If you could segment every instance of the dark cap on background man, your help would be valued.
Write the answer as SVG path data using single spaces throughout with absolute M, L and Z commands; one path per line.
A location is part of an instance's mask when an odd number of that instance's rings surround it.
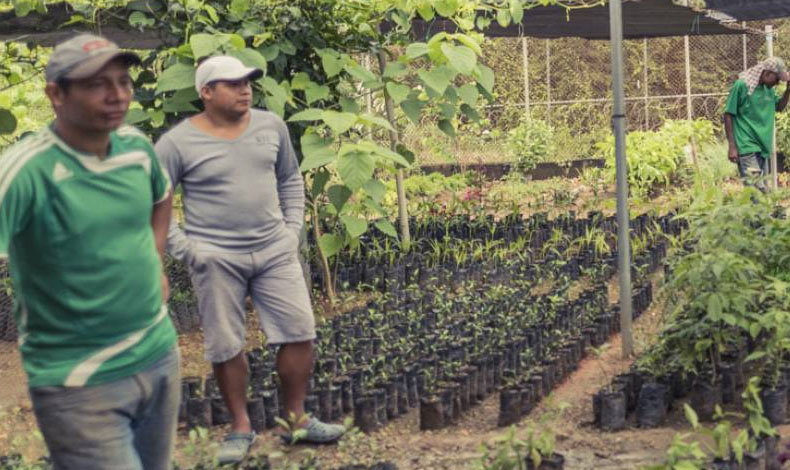
M 122 50 L 114 43 L 100 36 L 89 34 L 80 34 L 56 46 L 47 64 L 45 74 L 47 82 L 55 82 L 61 79 L 80 79 L 89 77 L 95 74 L 109 62 L 119 58 L 123 60 L 129 65 L 138 65 L 142 62 L 138 55 L 132 52 Z

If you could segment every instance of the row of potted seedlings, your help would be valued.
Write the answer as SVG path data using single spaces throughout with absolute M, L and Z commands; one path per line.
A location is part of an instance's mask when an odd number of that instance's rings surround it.
M 467 271 L 457 292 L 432 277 L 424 283 L 392 289 L 364 307 L 336 317 L 319 328 L 317 363 L 307 407 L 323 419 L 332 420 L 353 412 L 357 425 L 364 431 L 370 431 L 407 412 L 409 408 L 420 405 L 422 429 L 436 429 L 455 422 L 462 413 L 504 384 L 505 370 L 512 371 L 528 350 L 538 360 L 548 353 L 574 349 L 557 341 L 560 334 L 540 326 L 554 320 L 560 333 L 569 330 L 574 321 L 577 328 L 594 324 L 605 315 L 614 318 L 603 306 L 605 290 L 602 281 L 613 274 L 614 257 L 580 256 L 574 264 L 561 257 L 546 256 L 539 263 L 526 256 L 513 256 L 495 267 L 493 261 Z M 262 349 L 249 352 L 251 373 L 250 414 L 258 429 L 274 426 L 274 418 L 280 415 L 277 380 L 273 365 L 274 351 Z M 203 387 L 196 378 L 185 379 L 182 417 L 191 427 L 227 423 L 228 416 L 213 380 L 209 376 Z M 595 288 L 573 302 L 564 301 L 569 284 L 583 272 L 596 277 Z M 531 288 L 548 278 L 557 282 L 554 296 L 535 297 L 528 294 Z M 650 220 L 669 229 L 669 218 L 642 217 L 644 227 Z M 596 343 L 603 342 L 611 327 L 594 331 Z M 582 225 L 563 221 L 565 230 Z M 582 350 L 577 346 L 571 357 L 579 358 Z

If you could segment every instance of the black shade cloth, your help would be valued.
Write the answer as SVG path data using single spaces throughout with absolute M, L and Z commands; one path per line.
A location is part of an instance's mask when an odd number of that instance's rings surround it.
M 760 20 L 790 17 L 790 0 L 707 0 L 706 5 L 708 9 L 719 11 L 738 21 L 743 21 Z

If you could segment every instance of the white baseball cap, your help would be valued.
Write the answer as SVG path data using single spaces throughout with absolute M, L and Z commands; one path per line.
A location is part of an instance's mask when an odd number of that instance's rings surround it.
M 227 80 L 231 81 L 246 78 L 253 80 L 257 79 L 263 76 L 263 70 L 253 67 L 247 67 L 237 58 L 230 56 L 215 56 L 206 60 L 199 65 L 196 71 L 195 80 L 195 87 L 199 94 L 204 86 L 212 82 L 222 80 Z

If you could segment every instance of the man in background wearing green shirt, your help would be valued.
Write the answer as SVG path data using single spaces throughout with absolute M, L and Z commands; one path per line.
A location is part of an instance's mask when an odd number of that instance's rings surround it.
M 784 94 L 781 98 L 776 95 L 774 88 L 780 80 L 788 82 L 790 78 L 783 61 L 778 58 L 772 58 L 762 62 L 740 74 L 732 87 L 726 103 L 724 119 L 725 129 L 729 144 L 729 159 L 738 165 L 740 175 L 746 185 L 754 186 L 764 192 L 766 191 L 765 179 L 769 172 L 768 162 L 773 150 L 773 135 L 775 112 L 784 110 L 790 98 L 790 85 L 786 88 Z
M 56 470 L 170 470 L 180 395 L 179 363 L 175 331 L 165 308 L 168 289 L 162 261 L 171 214 L 171 188 L 167 175 L 162 171 L 149 140 L 134 128 L 122 125 L 133 94 L 128 68 L 141 60 L 103 38 L 87 34 L 74 37 L 55 48 L 46 67 L 46 93 L 56 113 L 56 121 L 8 149 L 0 159 L 0 252 L 7 255 L 15 296 L 20 349 L 35 415 Z

